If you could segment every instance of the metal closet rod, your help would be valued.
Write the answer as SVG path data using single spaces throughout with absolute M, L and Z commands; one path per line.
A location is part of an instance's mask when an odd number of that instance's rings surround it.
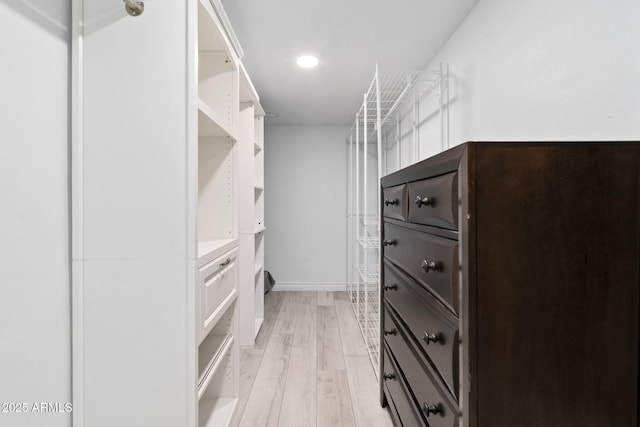
M 144 3 L 140 1 L 132 0 L 123 0 L 125 4 L 125 8 L 128 14 L 132 16 L 138 16 L 142 14 L 144 10 Z

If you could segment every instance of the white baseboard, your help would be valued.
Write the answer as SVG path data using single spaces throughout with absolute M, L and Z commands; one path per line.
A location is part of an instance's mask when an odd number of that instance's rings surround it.
M 277 282 L 272 289 L 272 291 L 346 291 L 346 283 L 328 283 L 306 282 Z

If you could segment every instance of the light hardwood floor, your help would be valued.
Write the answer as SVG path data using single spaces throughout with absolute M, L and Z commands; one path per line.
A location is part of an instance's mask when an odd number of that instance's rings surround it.
M 327 427 L 340 426 L 384 427 L 393 426 L 388 412 L 379 405 L 378 383 L 354 314 L 345 292 L 270 292 L 265 297 L 265 320 L 254 347 L 241 347 L 239 398 L 231 426 Z

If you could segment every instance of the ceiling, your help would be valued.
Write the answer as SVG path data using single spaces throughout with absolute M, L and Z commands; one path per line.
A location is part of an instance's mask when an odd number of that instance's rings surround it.
M 376 63 L 381 71 L 417 71 L 425 68 L 433 56 L 479 0 L 326 0 L 317 1 L 301 0 L 223 0 L 223 5 L 244 52 L 243 62 L 260 96 L 262 106 L 268 114 L 267 124 L 306 125 L 351 125 L 362 102 L 364 93 L 373 79 Z M 296 65 L 296 58 L 304 54 L 313 54 L 319 58 L 319 65 L 313 69 L 302 69 Z

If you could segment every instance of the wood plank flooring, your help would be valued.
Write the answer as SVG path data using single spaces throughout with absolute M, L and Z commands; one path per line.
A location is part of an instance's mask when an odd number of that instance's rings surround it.
M 265 297 L 265 320 L 254 347 L 241 347 L 239 398 L 231 426 L 331 427 L 335 426 L 364 427 L 388 427 L 393 425 L 388 412 L 379 405 L 378 383 L 356 320 L 345 292 L 269 292 Z

